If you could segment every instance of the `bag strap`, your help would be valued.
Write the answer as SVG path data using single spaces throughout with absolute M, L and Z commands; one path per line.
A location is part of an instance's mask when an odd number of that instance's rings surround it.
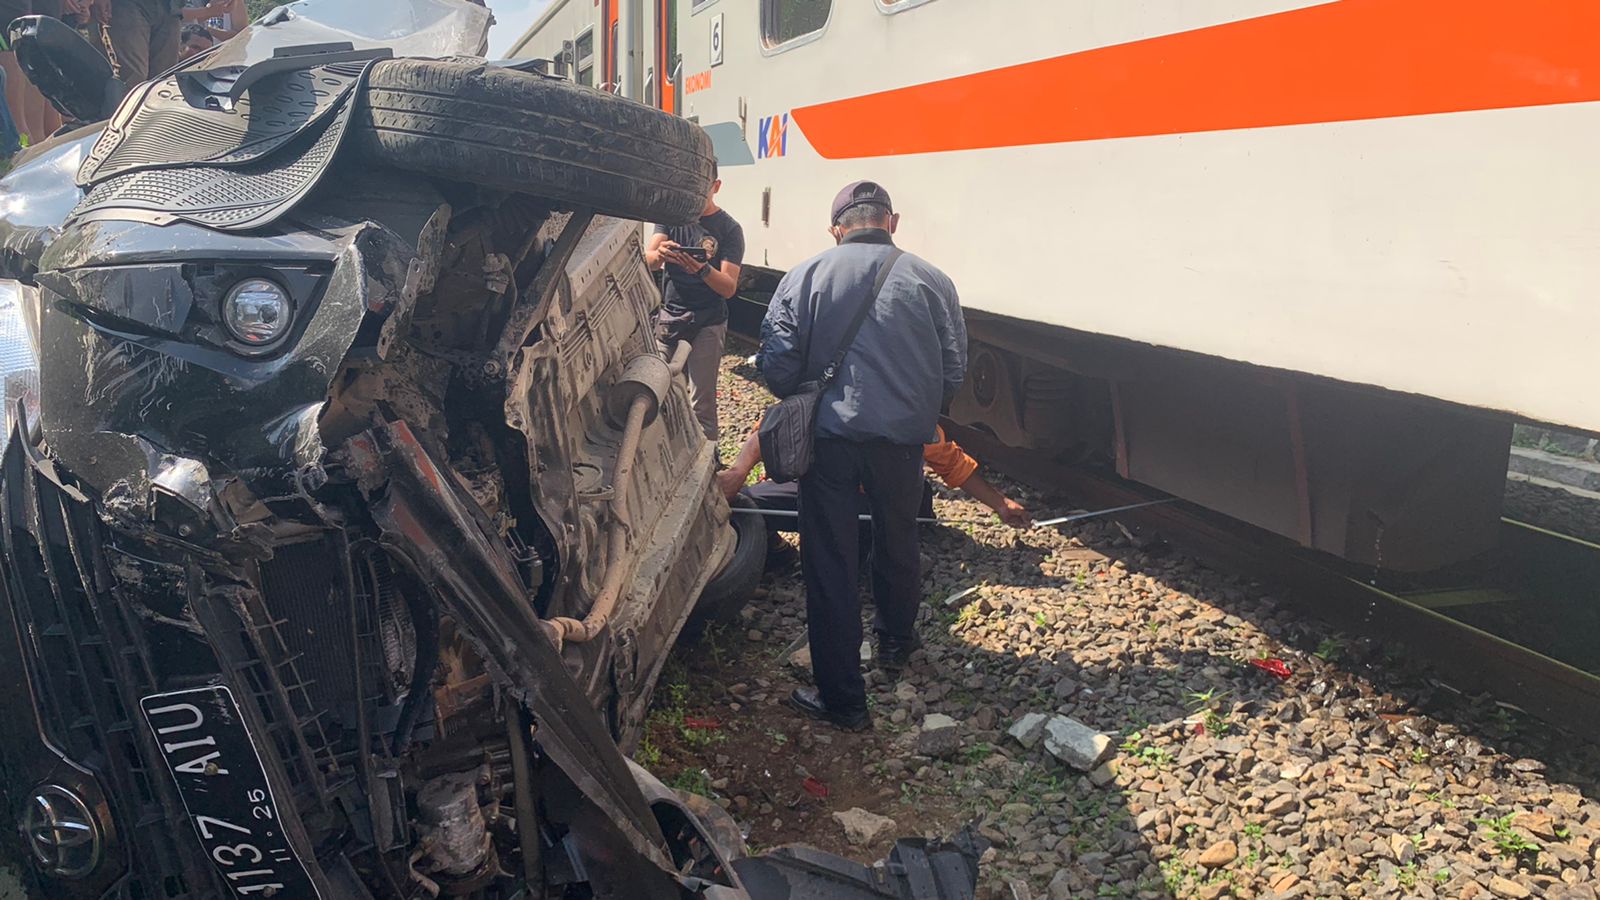
M 905 251 L 895 246 L 886 257 L 878 271 L 870 294 L 866 300 L 857 310 L 851 323 L 843 335 L 837 349 L 824 370 L 819 382 L 820 386 L 825 388 L 833 381 L 844 358 L 848 352 L 867 315 L 875 305 L 892 269 Z

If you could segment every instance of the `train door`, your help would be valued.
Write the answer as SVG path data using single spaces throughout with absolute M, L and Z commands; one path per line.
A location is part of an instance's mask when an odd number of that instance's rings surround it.
M 645 101 L 667 112 L 677 114 L 679 105 L 678 89 L 681 73 L 681 67 L 678 49 L 678 0 L 654 0 L 654 51 L 652 89 L 647 89 Z
M 622 93 L 620 86 L 621 64 L 620 60 L 621 44 L 621 0 L 602 0 L 603 12 L 601 19 L 602 30 L 601 41 L 602 46 L 601 89 L 615 93 Z

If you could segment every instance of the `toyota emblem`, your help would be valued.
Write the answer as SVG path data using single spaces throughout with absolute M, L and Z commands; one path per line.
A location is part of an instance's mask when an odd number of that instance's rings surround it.
M 100 862 L 101 842 L 99 824 L 85 801 L 69 789 L 52 784 L 39 787 L 29 801 L 20 819 L 20 831 L 37 864 L 44 873 L 63 878 L 81 878 L 91 873 Z

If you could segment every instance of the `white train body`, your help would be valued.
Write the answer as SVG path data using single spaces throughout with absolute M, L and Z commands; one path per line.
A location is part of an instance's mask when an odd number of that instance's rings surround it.
M 724 185 L 720 203 L 745 225 L 748 263 L 782 271 L 827 246 L 827 204 L 844 182 L 869 177 L 888 187 L 902 216 L 899 242 L 948 271 L 969 310 L 1001 317 L 973 332 L 1007 398 L 966 398 L 966 416 L 1017 442 L 1043 444 L 1055 434 L 1023 384 L 1042 365 L 1105 385 L 1114 453 L 1122 472 L 1343 556 L 1369 557 L 1361 517 L 1377 518 L 1376 535 L 1433 531 L 1403 568 L 1437 565 L 1482 545 L 1490 531 L 1512 418 L 1600 432 L 1600 391 L 1593 389 L 1600 279 L 1600 6 L 1563 0 L 1339 0 L 899 0 L 557 0 L 515 55 L 554 58 L 591 28 L 598 83 L 694 118 L 716 138 Z M 1365 509 L 1354 484 L 1406 485 L 1410 512 Z M 1390 460 L 1344 434 L 1352 428 L 1391 448 Z

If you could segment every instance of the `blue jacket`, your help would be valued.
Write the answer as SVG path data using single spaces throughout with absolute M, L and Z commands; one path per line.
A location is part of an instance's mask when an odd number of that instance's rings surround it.
M 817 436 L 864 442 L 880 441 L 905 445 L 933 443 L 939 413 L 961 385 L 967 364 L 965 324 L 953 283 L 942 271 L 908 252 L 899 259 L 818 409 Z M 857 309 L 870 292 L 880 266 L 893 246 L 888 232 L 877 229 L 861 229 L 848 233 L 841 244 L 793 268 L 778 284 L 762 326 L 762 347 L 756 362 L 773 393 L 782 398 L 821 375 Z

